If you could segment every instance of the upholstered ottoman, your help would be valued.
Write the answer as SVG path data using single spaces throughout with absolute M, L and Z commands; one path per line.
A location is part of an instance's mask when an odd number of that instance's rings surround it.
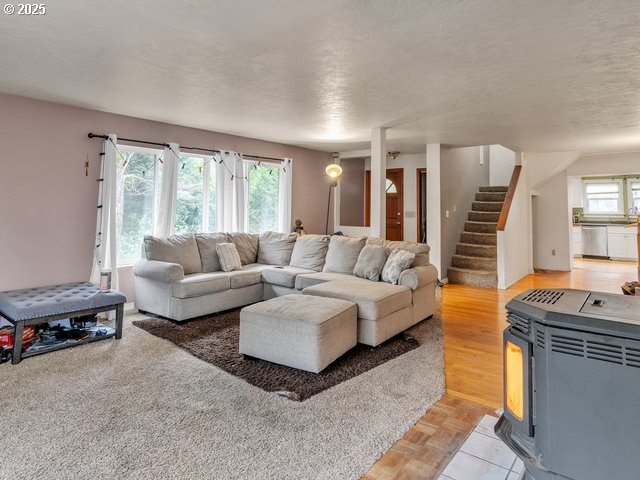
M 290 294 L 255 304 L 242 308 L 240 316 L 240 332 L 239 353 L 310 372 L 318 373 L 343 354 L 355 346 L 357 342 L 357 309 L 355 304 L 349 301 L 304 295 Z

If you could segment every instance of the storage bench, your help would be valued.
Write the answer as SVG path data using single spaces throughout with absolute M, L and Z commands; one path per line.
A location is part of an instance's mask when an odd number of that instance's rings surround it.
M 21 359 L 30 356 L 113 337 L 120 340 L 122 333 L 124 304 L 127 298 L 121 293 L 115 291 L 105 292 L 101 291 L 98 285 L 87 282 L 83 282 L 19 290 L 0 292 L 0 315 L 14 325 L 14 338 L 12 364 L 20 363 Z M 37 325 L 52 321 L 89 315 L 113 310 L 116 312 L 115 325 L 115 332 L 78 341 L 70 344 L 64 343 L 40 349 L 35 352 L 22 352 L 22 342 L 24 327 L 32 325 Z

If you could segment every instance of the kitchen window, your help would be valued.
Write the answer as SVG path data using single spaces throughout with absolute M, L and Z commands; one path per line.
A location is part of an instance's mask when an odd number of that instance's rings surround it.
M 628 204 L 630 209 L 635 207 L 636 211 L 640 211 L 640 179 L 628 179 L 627 183 L 628 197 Z M 635 215 L 629 215 L 632 216 L 637 216 Z
M 583 182 L 584 214 L 590 216 L 600 216 L 623 215 L 623 195 L 622 180 L 588 180 Z

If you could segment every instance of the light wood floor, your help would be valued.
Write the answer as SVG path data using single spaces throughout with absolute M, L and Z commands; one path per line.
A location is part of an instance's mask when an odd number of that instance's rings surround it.
M 524 290 L 532 288 L 572 288 L 617 293 L 621 293 L 620 285 L 636 279 L 638 266 L 634 263 L 576 259 L 572 272 L 539 271 L 524 278 L 507 290 L 488 289 L 449 284 L 442 288 L 442 316 L 444 335 L 446 394 L 404 437 L 376 462 L 362 480 L 389 480 L 436 479 L 439 473 L 462 443 L 480 417 L 502 406 L 502 333 L 507 324 L 505 318 L 505 303 Z

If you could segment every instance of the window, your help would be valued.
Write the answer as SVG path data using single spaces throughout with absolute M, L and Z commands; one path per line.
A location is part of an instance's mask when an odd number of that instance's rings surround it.
M 636 209 L 636 212 L 640 211 L 640 179 L 628 179 L 627 187 L 628 189 L 628 201 L 629 209 L 634 208 Z M 633 214 L 629 216 L 637 216 Z
M 265 230 L 278 231 L 279 200 L 279 166 L 264 165 L 266 164 L 247 161 L 248 171 L 248 231 L 251 233 L 258 233 Z
M 397 193 L 397 188 L 393 181 L 389 180 L 391 179 L 386 179 L 386 193 Z
M 622 180 L 587 180 L 583 182 L 583 192 L 585 215 L 597 216 L 600 215 L 623 215 L 622 184 Z
M 176 210 L 176 221 L 175 230 L 176 234 L 185 233 L 192 233 L 216 231 L 216 173 L 215 164 L 211 165 L 211 157 L 195 155 L 181 155 L 181 161 L 179 165 Z
M 116 230 L 119 239 L 117 255 L 119 264 L 131 263 L 141 257 L 141 251 L 144 235 L 153 233 L 156 192 L 159 181 L 159 158 L 162 152 L 154 150 L 130 147 L 119 145 L 116 152 L 117 166 Z
M 117 145 L 117 204 L 118 265 L 130 264 L 141 257 L 144 236 L 154 234 L 154 227 L 159 199 L 160 183 L 162 172 L 162 151 L 144 148 Z M 211 166 L 211 157 L 192 155 L 181 155 L 181 161 L 178 166 L 178 182 L 175 233 L 182 233 L 216 231 L 216 165 Z

